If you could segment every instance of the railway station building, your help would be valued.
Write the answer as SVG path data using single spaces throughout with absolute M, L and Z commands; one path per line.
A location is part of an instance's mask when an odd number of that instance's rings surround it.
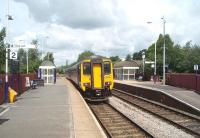
M 56 82 L 56 67 L 53 62 L 49 61 L 50 60 L 46 60 L 44 61 L 43 61 L 39 67 L 38 76 L 40 79 L 43 79 L 45 84 L 55 84 Z
M 139 71 L 140 63 L 139 61 L 134 61 L 135 60 L 131 61 L 121 61 L 114 64 L 114 78 L 117 80 L 134 80 L 135 78 L 136 73 Z

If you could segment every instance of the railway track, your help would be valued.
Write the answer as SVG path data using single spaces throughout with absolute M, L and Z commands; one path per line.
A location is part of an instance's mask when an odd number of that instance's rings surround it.
M 192 115 L 189 114 L 160 104 L 155 102 L 150 101 L 140 97 L 133 95 L 130 94 L 120 90 L 114 89 L 112 92 L 113 96 L 115 96 L 130 104 L 131 104 L 158 117 L 180 128 L 187 132 L 196 137 L 200 137 L 200 117 Z
M 132 122 L 127 118 L 123 115 L 108 104 L 104 103 L 99 103 L 101 104 L 89 104 L 89 106 L 96 117 L 97 118 L 109 137 L 116 138 L 136 138 L 153 137 L 141 128 L 136 124 Z

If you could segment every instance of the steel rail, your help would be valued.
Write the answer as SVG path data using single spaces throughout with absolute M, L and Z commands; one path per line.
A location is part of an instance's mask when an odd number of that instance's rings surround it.
M 166 121 L 167 121 L 176 126 L 195 136 L 196 137 L 200 137 L 200 117 L 184 112 L 161 104 L 153 101 L 148 100 L 138 96 L 136 96 L 121 90 L 113 89 L 112 91 L 112 95 L 117 97 L 124 101 L 137 107 L 154 115 Z
M 99 104 L 88 104 L 92 111 L 109 137 L 122 137 L 124 138 L 129 137 L 127 138 L 136 137 L 153 137 L 152 135 L 147 132 L 139 126 L 130 120 L 121 113 L 115 109 L 110 105 L 106 103 L 103 103 Z

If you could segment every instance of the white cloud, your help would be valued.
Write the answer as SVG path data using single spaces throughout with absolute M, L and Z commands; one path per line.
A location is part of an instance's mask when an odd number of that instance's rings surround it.
M 109 26 L 113 24 L 115 19 L 115 14 L 113 9 L 113 5 L 114 6 L 112 1 L 102 0 L 101 1 L 97 0 L 86 0 L 82 1 L 66 0 L 57 0 L 59 1 L 51 0 L 40 1 L 24 0 L 16 0 L 17 2 L 21 2 L 26 4 L 28 7 L 32 16 L 34 17 L 34 19 L 40 22 L 55 22 L 59 24 L 70 26 L 70 27 L 75 28 L 92 29 L 100 27 L 105 27 Z
M 15 41 L 25 39 L 28 43 L 33 39 L 38 38 L 41 44 L 40 51 L 42 46 L 45 51 L 53 52 L 55 56 L 55 61 L 57 65 L 65 64 L 66 60 L 72 62 L 76 60 L 79 53 L 85 50 L 91 50 L 98 54 L 106 56 L 112 56 L 119 55 L 122 59 L 128 54 L 146 48 L 157 39 L 159 34 L 163 32 L 161 16 L 162 18 L 163 14 L 166 18 L 166 33 L 168 33 L 176 43 L 182 44 L 191 39 L 195 43 L 200 44 L 200 27 L 199 29 L 200 19 L 199 10 L 200 3 L 199 1 L 191 0 L 192 1 L 182 0 L 175 1 L 171 0 L 153 0 L 149 1 L 143 0 L 100 0 L 86 0 L 82 1 L 68 0 L 44 0 L 40 1 L 26 0 L 16 0 L 11 2 L 11 13 L 15 20 L 10 23 L 10 36 Z M 4 24 L 5 16 L 5 10 L 0 13 L 0 18 L 2 19 L 1 26 Z M 6 7 L 5 4 L 6 0 L 4 0 L 0 8 Z M 152 21 L 153 23 L 148 25 L 146 21 Z M 49 38 L 46 40 L 46 35 Z

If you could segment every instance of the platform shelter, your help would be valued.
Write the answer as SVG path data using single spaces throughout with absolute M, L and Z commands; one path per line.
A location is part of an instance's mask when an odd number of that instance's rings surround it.
M 139 66 L 139 63 L 136 61 L 121 61 L 114 64 L 114 78 L 117 80 L 134 80 L 135 78 L 135 74 L 138 72 L 140 64 Z
M 55 84 L 56 82 L 56 67 L 53 62 L 49 61 L 50 60 L 46 60 L 44 61 L 43 61 L 39 67 L 38 76 L 39 78 L 43 79 L 45 84 Z

